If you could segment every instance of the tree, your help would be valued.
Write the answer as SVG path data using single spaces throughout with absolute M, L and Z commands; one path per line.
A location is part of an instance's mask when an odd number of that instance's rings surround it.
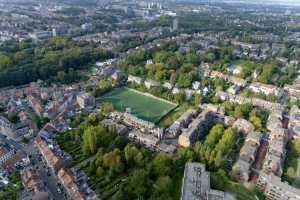
M 221 154 L 224 154 L 220 151 L 218 151 L 214 160 L 214 163 L 216 168 L 220 168 L 224 163 L 223 155 Z
M 234 117 L 237 118 L 243 118 L 243 113 L 240 107 L 238 106 L 236 106 L 234 112 Z
M 96 171 L 96 175 L 99 177 L 102 177 L 103 176 L 105 172 L 101 166 L 99 166 Z
M 132 176 L 129 177 L 129 181 L 128 185 L 129 191 L 133 193 L 133 195 L 139 198 L 143 197 L 146 195 L 147 189 L 149 186 L 149 182 L 148 184 L 149 179 L 148 178 L 148 173 L 146 170 L 142 169 L 138 169 L 133 172 Z
M 118 167 L 122 164 L 120 152 L 120 150 L 116 149 L 115 150 L 108 153 L 104 154 L 103 159 L 103 164 L 104 166 L 109 168 Z
M 155 191 L 155 193 L 160 194 L 171 194 L 171 191 L 173 186 L 172 179 L 168 176 L 163 176 L 158 178 L 154 185 Z
M 97 168 L 94 161 L 91 161 L 89 164 L 88 172 L 90 175 L 94 175 Z
M 224 153 L 228 152 L 234 145 L 236 141 L 237 135 L 236 136 L 236 131 L 232 128 L 227 128 L 224 132 L 224 133 L 221 139 L 218 143 L 215 148 L 216 151 L 220 151 L 224 156 Z
M 139 152 L 134 158 L 134 160 L 137 166 L 141 167 L 144 166 L 145 162 L 143 153 L 141 152 Z
M 300 156 L 300 139 L 298 138 L 294 138 L 296 139 L 292 140 L 291 145 L 292 151 L 298 156 Z
M 287 176 L 292 179 L 295 178 L 295 172 L 294 168 L 290 167 L 288 167 L 287 172 Z
M 180 93 L 175 94 L 175 101 L 179 104 L 181 104 L 184 100 L 184 93 L 182 92 L 178 92 Z
M 115 137 L 116 133 L 107 128 L 101 123 L 99 125 L 95 126 L 93 126 L 83 127 L 84 132 L 82 136 L 83 143 L 82 148 L 83 148 L 83 152 L 88 155 L 96 153 L 98 148 L 101 147 L 106 147 L 110 145 Z
M 114 109 L 114 108 L 113 104 L 106 102 L 105 101 L 102 105 L 101 110 L 101 112 L 106 113 L 112 112 Z
M 155 157 L 152 162 L 152 166 L 154 174 L 159 177 L 159 176 L 170 175 L 171 175 L 172 171 L 172 168 L 173 164 L 172 160 L 170 156 L 164 153 L 158 153 Z
M 97 140 L 94 127 L 89 127 L 88 129 L 84 131 L 83 138 L 83 150 L 87 155 L 96 153 L 97 148 L 96 144 Z
M 202 102 L 202 96 L 200 94 L 196 93 L 194 96 L 194 105 L 197 106 L 201 104 Z
M 125 147 L 124 151 L 125 155 L 125 158 L 128 164 L 132 163 L 134 160 L 134 159 L 137 155 L 139 153 L 137 148 L 131 144 L 129 144 Z
M 256 129 L 261 129 L 262 127 L 262 122 L 260 118 L 254 115 L 250 117 L 249 121 L 254 125 Z
M 129 198 L 127 193 L 126 195 L 126 193 L 123 189 L 124 188 L 119 189 L 111 198 L 111 200 L 122 200 L 120 199 L 124 200 L 128 200 Z
M 42 119 L 37 115 L 33 115 L 32 120 L 34 124 L 37 124 L 35 125 L 39 128 L 41 128 L 42 124 Z
M 2 53 L 0 53 L 0 71 L 3 70 L 5 70 L 12 66 L 12 59 L 11 61 L 10 57 L 7 56 Z
M 214 126 L 210 131 L 204 143 L 204 144 L 212 149 L 217 143 L 222 136 L 224 132 L 224 126 L 222 124 L 218 124 Z
M 64 71 L 60 71 L 57 73 L 57 77 L 58 81 L 63 82 L 64 82 L 66 78 L 66 73 Z
M 181 73 L 179 74 L 178 85 L 181 87 L 185 87 L 183 88 L 190 87 L 191 85 L 193 80 L 193 76 L 191 74 L 187 74 Z
M 183 149 L 184 148 L 178 150 L 179 160 L 182 165 L 183 165 L 187 162 L 189 161 L 193 161 L 195 156 L 194 151 L 191 149 L 185 148 Z
M 8 120 L 13 123 L 18 123 L 19 122 L 19 118 L 16 113 L 14 113 L 10 112 L 9 114 L 8 112 Z

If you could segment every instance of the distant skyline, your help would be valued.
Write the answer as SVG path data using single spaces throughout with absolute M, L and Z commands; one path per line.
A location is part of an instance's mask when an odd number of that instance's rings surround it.
M 282 5 L 295 6 L 300 6 L 300 0 L 262 0 L 250 0 L 252 1 L 246 0 L 174 0 L 172 1 L 193 2 L 219 2 L 236 3 L 243 3 L 256 4 L 260 4 L 277 5 Z

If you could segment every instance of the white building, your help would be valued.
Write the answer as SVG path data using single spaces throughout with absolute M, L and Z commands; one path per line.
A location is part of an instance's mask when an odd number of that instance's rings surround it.
M 266 95 L 272 95 L 270 94 L 278 95 L 279 91 L 279 89 L 275 86 L 267 84 L 266 84 L 255 82 L 251 84 L 250 83 L 249 89 L 256 93 L 264 93 Z
M 152 87 L 156 87 L 160 86 L 160 82 L 152 80 L 145 80 L 144 84 L 147 89 L 150 89 Z
M 142 82 L 142 78 L 135 76 L 129 75 L 127 81 L 128 82 L 130 82 L 135 83 L 140 85 Z

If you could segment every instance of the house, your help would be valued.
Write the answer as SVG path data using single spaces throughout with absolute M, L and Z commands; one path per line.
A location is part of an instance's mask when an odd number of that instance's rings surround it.
M 165 153 L 171 154 L 175 153 L 177 149 L 176 145 L 172 144 L 169 144 L 165 142 L 160 141 L 156 146 L 156 150 L 159 151 L 161 151 Z
M 290 111 L 289 118 L 289 126 L 288 124 L 289 129 L 295 138 L 296 137 L 300 137 L 300 109 L 295 105 L 293 106 L 292 107 Z
M 194 90 L 188 89 L 184 89 L 185 96 L 185 100 L 189 101 L 190 100 L 191 100 L 195 92 Z
M 292 65 L 293 65 L 297 66 L 299 63 L 299 61 L 297 60 L 290 60 L 289 64 Z
M 177 136 L 180 132 L 182 128 L 187 128 L 187 127 L 190 123 L 196 114 L 198 112 L 194 109 L 189 109 L 176 120 L 167 130 L 167 132 L 173 135 L 173 136 Z
M 240 74 L 242 69 L 241 66 L 239 66 L 232 64 L 233 65 L 229 65 L 227 68 L 227 70 L 228 72 L 233 74 L 236 75 Z
M 31 199 L 36 200 L 49 200 L 50 198 L 48 192 L 47 192 L 43 181 L 40 175 L 37 171 L 32 168 L 27 168 L 21 172 L 21 176 L 23 185 L 26 190 L 30 196 Z
M 153 64 L 153 60 L 151 59 L 150 59 L 146 61 L 146 65 L 148 65 Z
M 254 106 L 261 107 L 259 108 L 265 109 L 271 112 L 275 110 L 283 111 L 284 110 L 284 106 L 278 103 L 274 103 L 270 102 L 257 98 L 249 98 L 239 95 L 234 95 L 226 92 L 220 91 L 219 90 L 216 94 L 216 96 L 220 98 L 223 101 L 227 100 L 231 102 L 242 104 L 248 103 L 253 105 Z
M 78 104 L 80 107 L 80 108 L 84 109 L 88 107 L 94 107 L 95 105 L 95 97 L 90 94 L 86 92 L 82 92 L 77 95 L 76 100 Z
M 115 126 L 116 130 L 116 133 L 121 136 L 123 136 L 127 134 L 128 133 L 128 129 L 125 125 L 118 123 L 115 122 L 111 119 L 105 119 L 102 121 L 105 126 L 107 127 L 111 125 Z
M 28 103 L 30 106 L 35 112 L 38 116 L 42 117 L 43 115 L 44 110 L 43 105 L 39 98 L 36 97 L 32 95 L 29 95 L 28 97 L 27 95 L 27 99 Z
M 277 130 L 282 128 L 282 112 L 280 111 L 273 110 L 269 115 L 268 120 L 266 125 L 267 129 L 271 132 L 273 132 Z
M 195 90 L 199 90 L 201 85 L 199 81 L 194 81 L 192 84 L 193 89 Z
M 11 144 L 10 142 L 6 142 L 5 138 L 3 142 L 1 137 L 0 150 L 0 171 L 9 172 L 9 173 L 12 172 L 16 169 L 16 165 L 19 163 L 23 163 L 26 164 L 22 161 L 26 158 L 26 156 L 25 152 L 24 152 Z
M 241 87 L 237 85 L 233 85 L 231 86 L 227 89 L 228 94 L 229 93 L 235 95 L 239 92 L 240 88 Z
M 123 115 L 122 115 L 124 123 L 138 129 L 145 129 L 150 130 L 155 128 L 155 124 L 151 122 L 147 121 L 144 120 L 137 117 L 132 114 L 125 112 L 127 113 L 123 113 Z
M 285 145 L 286 147 L 286 143 L 284 140 L 280 139 L 271 139 L 269 142 L 269 148 L 264 161 L 263 167 L 263 171 L 268 174 L 272 173 L 280 177 L 282 175 L 283 171 L 283 164 L 285 157 L 286 152 Z
M 114 85 L 120 86 L 120 84 L 121 86 L 124 80 L 125 75 L 120 71 L 118 70 L 116 70 L 112 75 L 111 77 L 114 83 Z
M 250 84 L 249 89 L 256 93 L 262 93 L 266 95 L 278 95 L 279 93 L 279 89 L 275 86 L 267 84 L 255 82 Z
M 263 171 L 268 174 L 273 174 L 279 176 L 281 176 L 283 172 L 283 164 L 286 154 L 286 146 L 288 139 L 289 138 L 287 129 L 283 128 L 282 129 L 281 112 L 278 112 L 274 111 L 276 112 L 271 113 L 268 119 L 267 126 L 270 132 L 268 132 L 269 136 L 269 142 L 268 140 L 269 145 L 267 153 L 265 157 L 264 163 L 263 166 Z
M 15 131 L 15 127 L 14 124 L 13 124 L 6 118 L 2 116 L 0 116 L 0 133 L 12 139 L 16 139 L 17 137 L 17 135 Z
M 287 85 L 287 83 L 284 87 L 285 92 L 286 90 L 287 96 L 288 94 L 291 98 L 291 102 L 296 102 L 298 98 L 299 100 L 300 96 L 300 86 L 299 84 L 294 82 L 292 85 Z
M 127 81 L 128 82 L 135 83 L 139 85 L 142 83 L 142 78 L 135 76 L 129 75 Z
M 152 80 L 146 80 L 145 79 L 144 84 L 147 89 L 150 89 L 152 87 L 159 87 L 160 86 L 160 82 Z
M 205 169 L 205 165 L 198 163 L 192 162 L 188 162 L 185 166 L 184 174 L 182 183 L 181 194 L 181 200 L 192 200 L 207 199 L 211 200 L 215 199 L 222 200 L 233 200 L 236 198 L 234 197 L 228 193 L 217 190 L 211 189 L 210 182 L 210 173 Z
M 158 144 L 159 140 L 158 138 L 153 136 L 154 135 L 149 134 L 145 134 L 137 130 L 132 130 L 134 131 L 129 132 L 128 136 L 129 138 L 130 139 L 134 141 L 144 145 L 149 148 L 155 149 L 157 144 Z
M 264 192 L 268 200 L 281 200 L 285 199 L 296 200 L 300 200 L 300 190 L 292 186 L 285 182 L 282 182 L 280 177 L 276 176 L 273 174 L 267 174 L 263 172 L 260 172 L 258 180 L 256 184 L 258 189 L 259 189 Z
M 256 132 L 252 132 L 248 134 L 245 140 L 245 142 L 240 151 L 239 158 L 238 160 L 233 167 L 233 171 L 234 173 L 240 181 L 247 182 L 249 178 L 250 170 L 251 166 L 255 160 L 255 157 L 258 149 L 260 145 L 260 141 L 262 137 L 261 133 Z
M 172 94 L 177 94 L 181 92 L 181 90 L 179 88 L 175 87 L 172 89 Z
M 55 149 L 51 146 L 53 145 L 48 145 L 46 141 L 39 136 L 37 136 L 36 141 L 37 146 L 39 150 L 47 164 L 54 173 L 56 173 L 63 167 L 67 166 L 70 160 L 70 158 L 65 158 L 60 152 L 59 154 L 58 148 L 56 153 Z
M 276 57 L 276 60 L 282 62 L 280 63 L 287 64 L 288 62 L 288 58 L 282 57 Z
M 164 82 L 163 87 L 169 90 L 172 90 L 173 86 L 172 84 L 168 82 Z
M 67 192 L 68 196 L 73 200 L 85 200 L 87 199 L 85 195 L 80 190 L 80 188 L 76 182 L 76 181 L 73 175 L 70 171 L 63 168 L 61 168 L 58 172 L 57 176 L 59 180 Z
M 234 128 L 238 131 L 244 133 L 246 135 L 253 132 L 255 128 L 253 124 L 250 122 L 244 119 L 240 118 L 238 119 L 234 122 L 233 127 Z
M 189 125 L 187 128 L 183 129 L 182 128 L 182 133 L 179 137 L 178 139 L 178 143 L 179 145 L 184 147 L 188 147 L 194 143 L 195 141 L 200 139 L 203 138 L 205 131 L 209 128 L 211 124 L 214 120 L 216 116 L 216 113 L 213 112 L 208 110 L 205 110 L 197 116 Z
M 230 76 L 226 79 L 228 79 L 228 81 L 235 85 L 242 87 L 245 87 L 247 83 L 247 81 L 241 78 L 239 78 L 234 76 Z

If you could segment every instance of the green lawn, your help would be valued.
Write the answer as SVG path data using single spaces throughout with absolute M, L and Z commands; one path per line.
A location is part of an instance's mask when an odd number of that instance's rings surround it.
M 175 109 L 171 111 L 168 115 L 165 116 L 160 120 L 159 125 L 163 127 L 167 127 L 169 126 L 185 112 L 191 107 L 188 103 L 184 103 L 182 104 Z
M 142 119 L 155 123 L 159 123 L 160 120 L 166 115 L 177 107 L 177 105 L 173 103 L 166 101 L 162 99 L 156 98 L 150 95 L 143 94 L 135 90 L 124 87 L 120 88 L 117 88 L 105 94 L 97 100 L 104 102 L 109 102 L 113 104 L 116 110 L 123 112 L 128 108 L 131 108 L 131 112 L 136 116 Z

